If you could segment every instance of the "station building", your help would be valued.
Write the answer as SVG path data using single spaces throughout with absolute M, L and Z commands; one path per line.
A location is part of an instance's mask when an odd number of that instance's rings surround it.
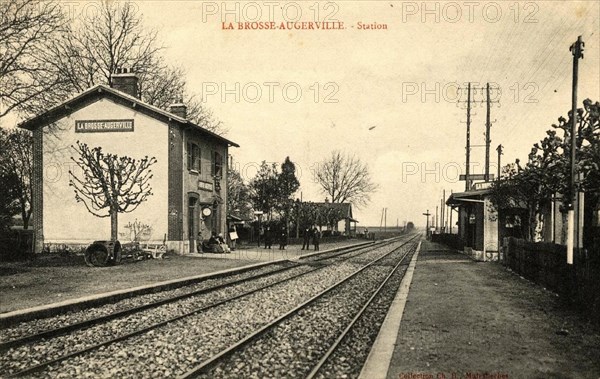
M 52 244 L 86 245 L 95 240 L 109 240 L 111 233 L 110 217 L 97 217 L 88 212 L 85 205 L 76 201 L 73 188 L 69 186 L 70 170 L 76 175 L 82 170 L 71 159 L 78 154 L 73 147 L 79 140 L 91 147 L 101 147 L 103 152 L 139 159 L 147 156 L 156 158 L 156 163 L 150 167 L 153 176 L 150 180 L 152 195 L 131 213 L 118 213 L 118 237 L 122 243 L 133 240 L 132 231 L 135 224 L 145 226 L 142 235 L 137 237 L 149 243 L 166 243 L 168 248 L 180 253 L 195 252 L 198 233 L 207 239 L 212 231 L 226 234 L 226 184 L 228 148 L 239 145 L 188 120 L 186 105 L 174 103 L 167 112 L 144 102 L 139 98 L 138 78 L 134 73 L 120 70 L 111 77 L 112 85 L 97 85 L 19 125 L 33 132 L 33 208 L 32 223 L 35 234 L 35 251 L 39 252 Z
M 489 195 L 491 191 L 487 188 L 479 188 L 464 192 L 455 193 L 451 194 L 445 205 L 451 206 L 452 211 L 456 208 L 458 211 L 458 234 L 460 238 L 464 243 L 464 252 L 476 260 L 483 261 L 494 260 L 498 260 L 499 244 L 499 216 L 497 211 L 493 208 Z
M 322 215 L 327 215 L 328 211 L 334 211 L 340 216 L 340 219 L 334 227 L 335 231 L 341 231 L 344 235 L 349 236 L 356 236 L 356 225 L 359 221 L 353 218 L 352 205 L 351 203 L 332 203 L 326 200 L 325 202 L 320 202 L 310 203 L 315 205 L 319 210 Z
M 528 231 L 528 212 L 525 204 L 514 204 L 509 208 L 495 209 L 491 201 L 491 182 L 477 183 L 468 191 L 451 194 L 445 204 L 458 211 L 458 236 L 464 244 L 464 253 L 479 261 L 498 260 L 506 243 L 504 238 L 511 237 L 522 239 L 526 238 Z M 548 242 L 563 245 L 567 245 L 567 230 L 566 213 L 561 212 L 561 197 L 557 193 L 551 202 L 542 207 L 536 216 L 538 220 L 536 234 L 533 238 L 535 242 Z M 585 202 L 583 193 L 579 193 L 575 202 L 575 248 L 584 247 L 584 226 Z

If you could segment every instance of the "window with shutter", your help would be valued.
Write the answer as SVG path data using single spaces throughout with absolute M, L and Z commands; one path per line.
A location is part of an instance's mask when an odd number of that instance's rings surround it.
M 187 145 L 187 166 L 188 170 L 192 170 L 193 165 L 192 152 L 192 144 L 188 142 Z
M 193 166 L 195 171 L 201 172 L 201 160 L 200 149 L 198 145 L 194 144 L 193 147 Z
M 193 143 L 187 143 L 187 158 L 188 170 L 199 172 L 201 171 L 200 149 L 198 145 Z
M 219 178 L 222 174 L 222 157 L 220 153 L 216 152 L 214 152 L 213 165 L 213 175 L 215 176 L 219 176 Z

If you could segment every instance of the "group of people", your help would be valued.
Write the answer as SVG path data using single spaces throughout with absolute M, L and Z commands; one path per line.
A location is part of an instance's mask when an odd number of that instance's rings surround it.
M 198 253 L 206 252 L 213 253 L 231 253 L 231 250 L 225 241 L 222 233 L 217 234 L 215 231 L 213 231 L 210 238 L 205 241 L 201 240 L 201 235 L 199 232 L 199 238 L 200 240 L 198 244 Z
M 321 233 L 316 226 L 312 228 L 308 227 L 303 230 L 303 245 L 301 250 L 310 250 L 310 245 L 311 239 L 314 246 L 314 251 L 319 251 L 319 245 L 321 237 Z
M 261 241 L 264 241 L 264 249 L 271 249 L 275 238 L 277 238 L 279 243 L 279 250 L 285 250 L 289 242 L 289 235 L 286 227 L 282 227 L 279 231 L 274 231 L 269 225 L 265 228 L 260 230 Z M 302 234 L 303 238 L 303 243 L 302 250 L 309 250 L 311 242 L 314 246 L 314 250 L 318 251 L 321 237 L 321 233 L 317 227 L 307 227 L 304 229 Z
M 274 234 L 269 225 L 263 230 L 261 231 L 262 237 L 264 241 L 264 249 L 271 249 L 272 247 Z M 287 230 L 284 226 L 278 233 L 274 233 L 278 236 L 279 250 L 285 250 L 289 239 Z
M 198 233 L 198 242 L 197 249 L 199 253 L 205 252 L 216 253 L 230 253 L 232 249 L 228 245 L 223 237 L 222 233 L 217 234 L 214 230 L 208 240 L 202 240 L 201 233 Z M 279 245 L 279 250 L 285 250 L 289 242 L 289 237 L 287 228 L 283 227 L 279 230 L 275 232 L 268 226 L 260 231 L 261 239 L 264 243 L 264 249 L 271 249 L 275 238 L 277 238 Z M 302 233 L 303 241 L 302 250 L 309 250 L 312 242 L 315 251 L 319 251 L 319 247 L 321 236 L 320 230 L 315 226 L 305 228 Z M 233 248 L 235 249 L 235 241 L 238 237 L 234 228 L 234 234 L 230 233 Z

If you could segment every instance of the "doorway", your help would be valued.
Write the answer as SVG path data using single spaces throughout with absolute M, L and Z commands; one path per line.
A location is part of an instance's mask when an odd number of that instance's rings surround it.
M 189 249 L 189 253 L 196 253 L 196 237 L 198 233 L 199 228 L 198 223 L 198 214 L 197 210 L 198 202 L 198 197 L 195 195 L 189 195 L 188 202 L 188 231 Z

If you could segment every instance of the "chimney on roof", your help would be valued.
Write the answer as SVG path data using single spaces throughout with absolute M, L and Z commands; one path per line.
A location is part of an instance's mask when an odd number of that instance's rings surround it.
M 140 98 L 139 93 L 139 88 L 138 84 L 139 80 L 138 76 L 131 69 L 123 68 L 117 68 L 115 72 L 111 76 L 111 88 L 112 88 L 137 98 Z
M 170 105 L 169 108 L 169 112 L 175 115 L 184 119 L 188 118 L 187 117 L 187 106 L 184 104 L 182 99 L 181 99 L 175 103 Z

